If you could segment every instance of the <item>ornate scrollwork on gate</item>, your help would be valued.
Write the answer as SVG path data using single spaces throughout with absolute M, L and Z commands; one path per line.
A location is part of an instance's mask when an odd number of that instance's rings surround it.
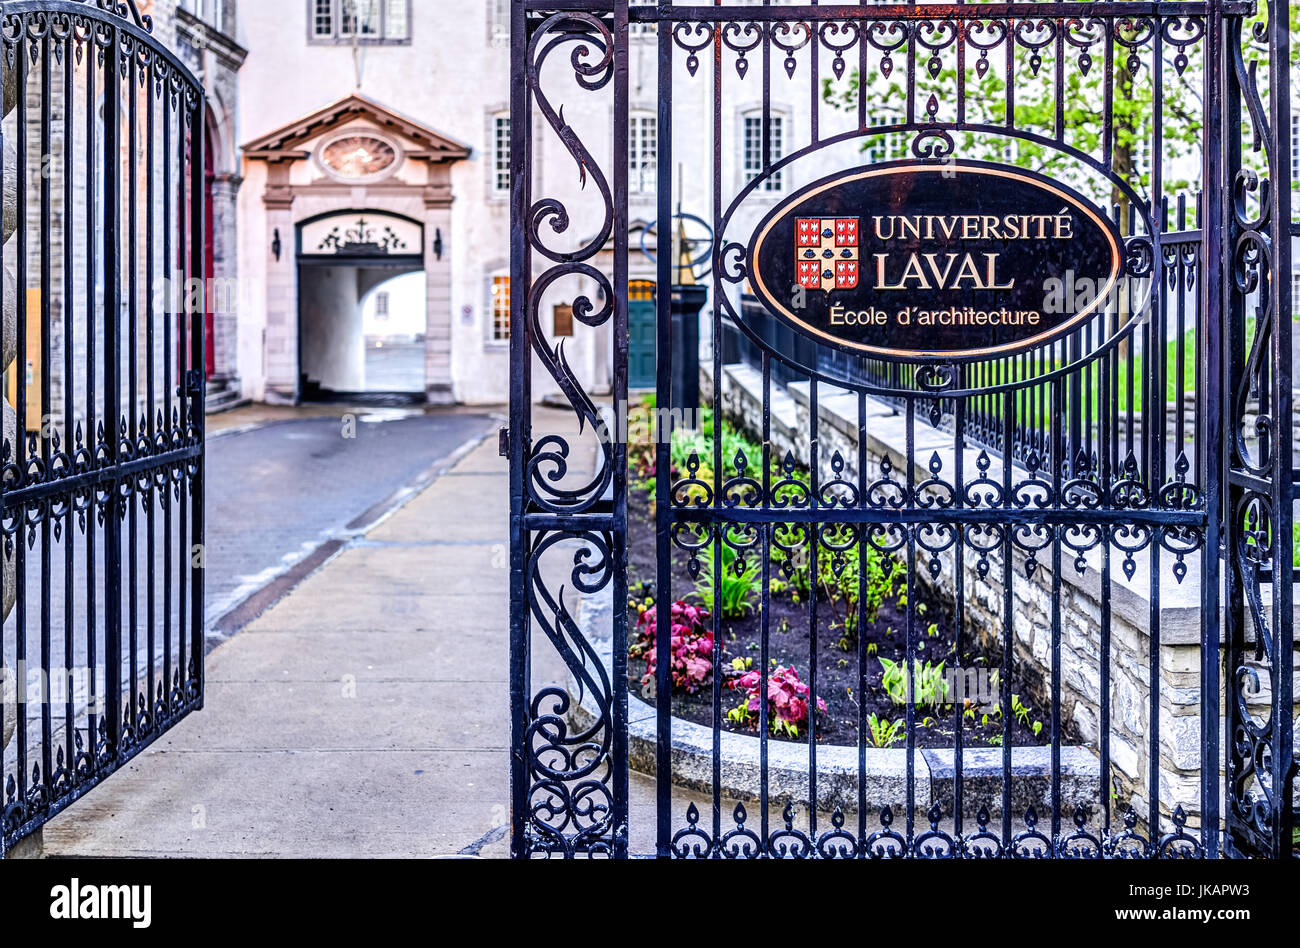
M 566 355 L 564 339 L 549 343 L 543 323 L 543 299 L 554 288 L 568 288 L 575 322 L 593 332 L 613 324 L 616 311 L 614 282 L 594 261 L 614 232 L 615 210 L 611 175 L 564 114 L 567 97 L 585 98 L 608 88 L 614 75 L 616 44 L 608 20 L 584 11 L 529 18 L 521 79 L 526 85 L 528 111 L 536 110 L 571 162 L 583 208 L 571 206 L 572 198 L 540 193 L 530 165 L 524 169 L 524 206 L 515 209 L 530 277 L 516 292 L 520 360 L 536 359 L 569 406 L 578 430 L 542 432 L 515 461 L 522 473 L 522 513 L 538 521 L 515 540 L 525 546 L 523 603 L 532 640 L 553 650 L 563 663 L 567 680 L 524 694 L 528 681 L 512 681 L 525 723 L 516 771 L 515 855 L 616 855 L 626 850 L 626 802 L 617 786 L 618 692 L 606 662 L 579 620 L 584 601 L 618 587 L 613 578 L 623 562 L 621 533 L 604 525 L 583 530 L 574 518 L 602 517 L 615 476 L 616 438 L 609 415 L 598 408 Z M 565 584 L 550 586 L 563 567 L 547 565 L 573 551 Z M 586 220 L 582 237 L 573 239 L 576 219 Z M 618 632 L 614 649 L 627 647 Z
M 1240 107 L 1251 132 L 1244 148 L 1238 133 L 1230 138 L 1228 213 L 1227 335 L 1228 383 L 1225 431 L 1230 472 L 1225 520 L 1228 585 L 1226 644 L 1227 772 L 1226 818 L 1230 846 L 1242 853 L 1283 856 L 1293 848 L 1293 788 L 1296 771 L 1294 748 L 1292 517 L 1294 495 L 1290 373 L 1291 333 L 1289 272 L 1291 267 L 1291 161 L 1283 158 L 1290 129 L 1289 67 L 1278 51 L 1277 37 L 1290 29 L 1285 5 L 1265 3 L 1245 36 L 1240 19 L 1228 24 L 1229 102 Z
M 151 35 L 152 23 L 133 0 L 25 0 L 5 5 L 0 27 L 6 103 L 19 147 L 5 154 L 6 205 L 23 209 L 5 222 L 6 265 L 16 267 L 29 296 L 9 302 L 22 314 L 4 352 L 25 351 L 35 380 L 18 386 L 0 453 L 3 506 L 0 553 L 15 610 L 0 636 L 0 679 L 17 667 L 41 681 L 45 699 L 4 705 L 1 850 L 37 829 L 123 765 L 203 702 L 202 504 L 204 411 L 202 385 L 189 367 L 205 363 L 202 320 L 189 321 L 181 295 L 159 290 L 202 280 L 202 136 L 193 134 L 204 110 L 202 88 L 186 67 Z M 94 241 L 73 254 L 80 234 L 117 234 L 122 252 Z M 37 625 L 45 642 L 38 652 L 26 640 Z M 9 435 L 15 408 L 23 428 Z
M 1278 349 L 1289 330 L 1278 271 L 1289 258 L 1277 168 L 1276 78 L 1264 84 L 1240 51 L 1243 4 L 1073 10 L 1061 4 L 876 9 L 689 8 L 690 20 L 675 19 L 671 5 L 518 14 L 527 27 L 514 64 L 549 138 L 584 189 L 578 198 L 532 193 L 532 123 L 522 137 L 527 185 L 516 192 L 523 357 L 538 362 L 577 420 L 578 432 L 545 432 L 516 458 L 529 627 L 561 657 L 573 685 L 528 695 L 522 852 L 616 852 L 626 839 L 618 795 L 620 704 L 629 684 L 602 665 L 573 615 L 582 589 L 616 589 L 622 558 L 620 455 L 561 343 L 546 341 L 541 295 L 569 287 L 578 321 L 592 331 L 613 326 L 619 359 L 620 177 L 619 128 L 610 168 L 562 106 L 611 89 L 620 124 L 621 17 L 656 28 L 661 123 L 670 123 L 679 84 L 712 110 L 713 144 L 729 148 L 727 95 L 742 96 L 744 149 L 736 175 L 720 152 L 687 170 L 712 202 L 713 422 L 726 414 L 758 444 L 738 448 L 700 429 L 705 444 L 656 456 L 655 565 L 662 587 L 759 574 L 761 621 L 807 622 L 811 666 L 830 627 L 853 665 L 849 624 L 821 626 L 815 584 L 845 582 L 869 555 L 901 566 L 908 586 L 899 646 L 905 661 L 921 654 L 914 597 L 945 587 L 942 610 L 978 612 L 986 666 L 1004 672 L 986 709 L 1002 722 L 990 742 L 1012 774 L 1013 671 L 1020 661 L 1046 663 L 1044 741 L 1060 752 L 1072 706 L 1098 755 L 1099 788 L 1085 802 L 1068 798 L 1054 758 L 1051 797 L 1012 813 L 1012 792 L 961 791 L 961 737 L 955 739 L 953 799 L 844 800 L 819 798 L 816 711 L 808 712 L 806 796 L 762 792 L 736 801 L 721 772 L 694 781 L 682 808 L 658 785 L 658 855 L 688 858 L 1189 858 L 1218 855 L 1215 779 L 1171 772 L 1171 732 L 1193 723 L 1162 708 L 1163 648 L 1189 645 L 1161 640 L 1162 586 L 1186 597 L 1202 585 L 1206 612 L 1216 611 L 1220 561 L 1208 547 L 1225 531 L 1230 614 L 1238 618 L 1228 643 L 1228 824 L 1242 849 L 1259 848 L 1290 830 L 1291 741 L 1281 712 L 1251 699 L 1292 700 L 1278 617 L 1289 607 L 1290 487 L 1289 392 L 1279 392 Z M 1005 169 L 1055 161 L 1049 181 L 1076 189 L 1113 239 L 1115 285 L 1064 311 L 1088 316 L 1055 339 L 975 353 L 954 349 L 852 351 L 820 323 L 787 326 L 794 338 L 769 331 L 776 304 L 750 291 L 765 277 L 752 234 L 785 190 L 834 204 L 821 185 L 874 164 L 936 169 L 951 159 Z M 1176 81 L 1192 88 L 1192 124 L 1219 119 L 1217 95 L 1197 98 L 1198 75 L 1218 90 L 1220 42 L 1258 153 L 1203 184 L 1206 198 L 1172 192 L 1169 155 L 1159 155 Z M 580 543 L 600 569 L 549 590 L 536 559 Z M 1202 694 L 1201 770 L 1218 760 L 1217 693 Z M 843 249 L 844 287 L 816 268 L 796 287 L 824 293 L 857 288 L 856 250 Z M 930 717 L 907 701 L 897 711 L 908 761 L 917 761 L 916 728 Z M 722 694 L 736 682 L 718 676 L 711 702 L 715 765 L 724 753 Z M 766 630 L 748 645 L 765 694 L 772 641 Z M 655 151 L 661 199 L 675 197 L 675 155 Z M 747 655 L 726 655 L 717 617 L 711 668 L 747 669 Z M 748 390 L 724 392 L 724 360 L 749 363 Z M 1119 621 L 1150 636 L 1141 658 L 1109 631 Z M 1225 342 L 1210 319 L 1218 286 L 1233 309 Z M 836 83 L 852 81 L 834 123 L 818 118 Z M 776 132 L 777 88 L 805 88 Z M 670 691 L 654 678 L 659 727 L 677 713 Z M 1117 616 L 1116 587 L 1147 595 L 1146 606 Z M 879 687 L 863 651 L 853 689 Z M 1221 432 L 1206 430 L 1207 404 L 1232 415 Z M 1216 665 L 1204 657 L 1193 678 L 1217 688 Z M 799 609 L 784 615 L 770 600 L 775 582 Z M 673 770 L 675 746 L 658 741 L 660 774 Z M 776 384 L 792 393 L 793 415 L 775 407 Z M 615 242 L 613 277 L 596 256 Z M 1207 618 L 1205 652 L 1216 652 L 1217 630 Z M 580 239 L 576 199 L 591 203 Z M 1208 254 L 1222 237 L 1225 274 Z M 660 375 L 657 407 L 675 404 Z M 756 725 L 765 740 L 777 739 L 760 710 Z M 1130 667 L 1122 679 L 1110 664 L 1121 653 Z M 592 712 L 574 717 L 575 690 Z M 810 697 L 825 686 L 809 668 Z M 679 139 L 659 128 L 659 150 Z M 1141 678 L 1142 697 L 1122 693 Z

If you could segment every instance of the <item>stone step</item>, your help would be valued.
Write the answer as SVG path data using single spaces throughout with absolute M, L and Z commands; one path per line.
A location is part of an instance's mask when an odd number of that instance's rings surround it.
M 252 400 L 242 397 L 239 389 L 226 387 L 222 382 L 214 389 L 213 383 L 209 383 L 205 407 L 207 415 L 215 414 L 233 409 L 249 403 Z

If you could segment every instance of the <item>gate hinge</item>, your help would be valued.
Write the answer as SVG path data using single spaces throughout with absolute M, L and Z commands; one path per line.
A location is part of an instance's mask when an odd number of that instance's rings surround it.
M 510 443 L 510 431 L 508 427 L 502 427 L 499 431 L 499 447 L 498 445 L 499 456 L 503 458 L 509 458 L 510 454 L 509 441 Z
M 194 398 L 200 396 L 204 391 L 205 383 L 204 372 L 192 369 L 187 371 L 186 376 L 186 392 L 189 397 Z

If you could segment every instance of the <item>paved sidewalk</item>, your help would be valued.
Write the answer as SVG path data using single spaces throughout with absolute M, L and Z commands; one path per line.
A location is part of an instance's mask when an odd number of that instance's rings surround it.
M 148 752 L 47 826 L 46 854 L 61 856 L 364 856 L 505 855 L 508 811 L 508 475 L 494 438 L 488 438 L 413 500 L 305 580 L 294 592 L 209 656 L 206 707 L 165 736 Z

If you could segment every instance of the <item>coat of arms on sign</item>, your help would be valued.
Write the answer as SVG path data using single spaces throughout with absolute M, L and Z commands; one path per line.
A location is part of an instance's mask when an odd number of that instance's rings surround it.
M 797 285 L 807 289 L 820 289 L 825 291 L 853 289 L 857 287 L 859 275 L 859 218 L 798 218 L 796 224 Z

